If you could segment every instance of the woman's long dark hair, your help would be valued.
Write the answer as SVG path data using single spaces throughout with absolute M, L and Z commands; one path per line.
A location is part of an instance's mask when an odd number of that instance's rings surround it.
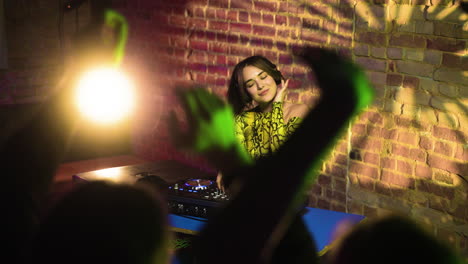
M 255 55 L 257 56 L 252 56 L 245 59 L 236 65 L 232 73 L 227 93 L 228 101 L 232 106 L 235 114 L 236 115 L 240 114 L 252 100 L 252 99 L 246 91 L 244 82 L 242 74 L 243 70 L 246 66 L 253 66 L 258 68 L 264 71 L 274 79 L 278 86 L 284 78 L 279 70 L 278 71 L 276 65 L 271 62 L 263 56 Z

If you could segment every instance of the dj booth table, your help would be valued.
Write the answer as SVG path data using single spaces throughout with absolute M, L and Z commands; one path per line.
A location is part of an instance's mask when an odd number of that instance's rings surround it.
M 304 222 L 309 232 L 316 242 L 317 250 L 320 251 L 330 244 L 334 231 L 338 225 L 344 221 L 348 221 L 352 223 L 359 223 L 364 217 L 364 216 L 315 208 L 307 207 L 307 211 L 303 216 Z M 170 225 L 173 231 L 191 234 L 197 234 L 206 222 L 206 219 L 194 217 L 187 217 L 179 215 L 170 214 L 169 219 Z
M 73 175 L 73 182 L 100 180 L 107 180 L 122 183 L 134 183 L 142 173 L 149 173 L 157 175 L 170 184 L 183 180 L 196 178 L 203 179 L 209 179 L 215 176 L 175 161 L 161 161 L 157 162 L 110 168 L 101 170 L 86 172 Z M 334 232 L 338 224 L 344 221 L 352 223 L 359 223 L 364 217 L 364 216 L 313 208 L 307 207 L 306 213 L 303 216 L 304 221 L 311 235 L 316 242 L 317 250 L 321 251 L 330 243 Z M 169 214 L 169 220 L 171 229 L 176 232 L 191 235 L 196 235 L 202 228 L 207 219 L 197 217 Z

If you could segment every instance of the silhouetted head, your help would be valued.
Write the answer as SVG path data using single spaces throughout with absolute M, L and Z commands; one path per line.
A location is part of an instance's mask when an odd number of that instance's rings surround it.
M 240 113 L 251 103 L 253 99 L 247 90 L 246 81 L 248 80 L 244 80 L 243 71 L 248 66 L 252 66 L 259 69 L 273 79 L 275 84 L 279 85 L 284 78 L 281 73 L 274 64 L 264 57 L 259 55 L 246 58 L 235 66 L 231 76 L 230 82 L 227 95 L 229 103 L 233 106 L 234 112 L 236 115 Z
M 384 218 L 363 223 L 359 225 L 347 235 L 343 239 L 334 251 L 330 254 L 331 259 L 330 263 L 337 264 L 363 264 L 378 263 L 387 264 L 403 263 L 412 264 L 416 263 L 435 264 L 455 264 L 462 263 L 460 258 L 444 244 L 431 235 L 427 233 L 415 223 L 409 220 L 399 216 L 388 216 Z
M 33 258 L 42 263 L 131 263 L 139 264 L 146 263 L 167 263 L 167 244 L 168 239 L 167 230 L 167 215 L 165 207 L 156 194 L 143 188 L 126 185 L 121 185 L 104 182 L 91 182 L 84 185 L 63 198 L 51 212 L 45 220 L 35 242 Z

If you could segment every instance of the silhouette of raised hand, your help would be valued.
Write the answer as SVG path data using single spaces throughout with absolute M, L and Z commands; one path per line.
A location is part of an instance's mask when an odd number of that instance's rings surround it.
M 239 143 L 235 135 L 235 128 L 234 115 L 231 107 L 223 102 L 221 99 L 200 87 L 196 88 L 177 92 L 179 98 L 187 115 L 188 127 L 187 131 L 182 131 L 178 125 L 178 120 L 173 112 L 170 118 L 169 123 L 170 131 L 174 142 L 176 146 L 190 149 L 203 154 L 209 161 L 219 169 L 225 170 L 235 166 L 243 165 L 252 163 L 251 159 L 243 148 Z

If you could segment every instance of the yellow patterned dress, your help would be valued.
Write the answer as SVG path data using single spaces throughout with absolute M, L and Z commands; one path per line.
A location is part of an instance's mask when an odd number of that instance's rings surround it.
M 291 117 L 286 124 L 283 118 L 283 102 L 274 102 L 272 106 L 272 111 L 264 113 L 255 109 L 244 112 L 236 116 L 235 120 L 236 126 L 236 135 L 238 139 L 252 157 L 256 159 L 274 152 L 280 147 L 299 125 L 302 119 L 298 117 Z

